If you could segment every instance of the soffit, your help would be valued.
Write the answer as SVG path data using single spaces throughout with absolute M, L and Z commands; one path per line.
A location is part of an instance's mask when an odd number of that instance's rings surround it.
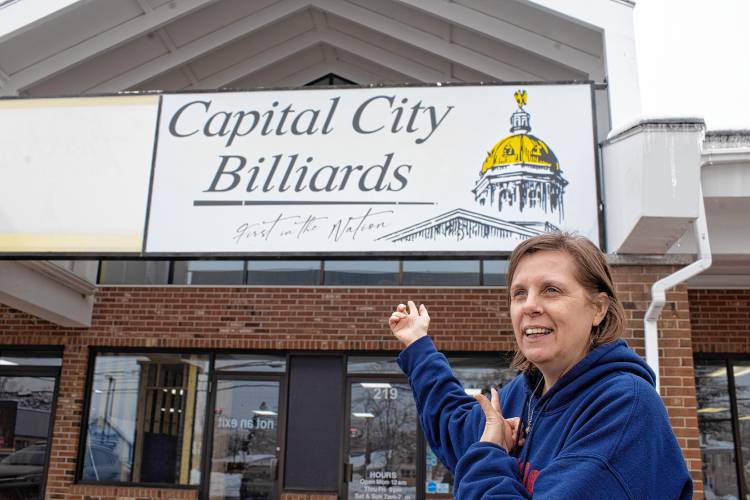
M 284 77 L 325 74 L 343 70 L 358 83 L 461 81 L 517 81 L 602 80 L 604 74 L 602 33 L 524 1 L 461 0 L 457 2 L 413 0 L 254 0 L 171 0 L 95 0 L 71 4 L 64 11 L 0 39 L 0 95 L 66 95 L 148 89 L 179 90 L 287 84 Z

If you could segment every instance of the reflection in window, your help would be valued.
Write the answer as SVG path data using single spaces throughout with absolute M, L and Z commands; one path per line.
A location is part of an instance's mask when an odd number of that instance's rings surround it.
M 321 276 L 321 260 L 285 260 L 263 261 L 248 261 L 248 267 L 247 284 L 252 285 L 319 285 Z
M 398 285 L 399 279 L 399 262 L 396 260 L 373 260 L 369 261 L 361 260 L 353 260 L 337 261 L 325 261 L 324 285 Z
M 284 356 L 272 355 L 255 355 L 233 354 L 221 354 L 216 356 L 215 366 L 215 370 L 220 371 L 243 372 L 266 372 L 281 373 L 285 372 L 286 364 L 286 359 Z
M 741 468 L 745 475 L 745 485 L 750 484 L 750 362 L 745 361 L 733 363 L 733 370 L 737 411 L 737 417 L 739 425 L 740 443 L 742 451 L 743 462 Z
M 174 270 L 173 283 L 178 284 L 201 285 L 238 285 L 243 284 L 244 274 L 244 261 L 237 261 L 208 260 L 206 261 L 176 261 L 174 264 Z
M 508 260 L 486 260 L 483 262 L 484 284 L 486 286 L 506 286 L 508 264 Z
M 166 284 L 168 280 L 169 261 L 101 261 L 99 284 L 123 284 L 146 285 L 155 285 Z
M 730 402 L 726 365 L 723 360 L 699 362 L 695 365 L 697 408 L 699 424 L 701 455 L 703 466 L 704 491 L 708 497 L 729 499 L 738 497 L 736 466 L 732 428 Z
M 351 384 L 351 411 L 349 449 L 349 462 L 352 468 L 352 478 L 348 488 L 348 499 L 353 500 L 362 500 L 376 498 L 390 498 L 394 500 L 412 500 L 416 499 L 417 479 L 417 414 L 410 387 L 405 383 L 371 381 Z
M 3 453 L 0 463 L 0 499 L 12 499 L 41 498 L 40 487 L 43 481 L 51 412 L 54 401 L 55 377 L 17 376 L 0 376 L 0 449 Z
M 403 285 L 446 286 L 476 286 L 480 285 L 479 260 L 404 260 L 403 265 Z
M 403 376 L 403 372 L 398 366 L 396 362 L 396 354 L 390 357 L 378 356 L 348 356 L 347 361 L 347 372 L 350 374 L 393 374 Z
M 162 354 L 149 353 L 120 355 L 100 354 L 96 357 L 92 387 L 87 431 L 83 453 L 84 457 L 81 479 L 88 481 L 189 484 L 200 484 L 201 447 L 204 425 L 208 375 L 208 357 L 196 355 Z
M 268 380 L 219 380 L 216 385 L 216 406 L 214 418 L 213 445 L 209 492 L 209 500 L 240 499 L 267 500 L 276 497 L 279 395 L 280 381 Z

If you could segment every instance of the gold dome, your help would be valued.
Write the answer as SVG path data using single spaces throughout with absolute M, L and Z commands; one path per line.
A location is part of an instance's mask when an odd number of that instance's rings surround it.
M 501 167 L 514 164 L 523 163 L 533 166 L 543 167 L 558 172 L 560 168 L 559 163 L 555 155 L 544 141 L 532 135 L 524 133 L 520 133 L 506 137 L 498 142 L 488 154 L 482 166 L 481 174 L 494 167 Z

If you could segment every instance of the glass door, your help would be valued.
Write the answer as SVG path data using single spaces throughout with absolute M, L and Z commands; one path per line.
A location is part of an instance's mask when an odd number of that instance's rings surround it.
M 350 379 L 349 390 L 349 415 L 347 498 L 354 500 L 416 500 L 418 482 L 417 478 L 418 464 L 417 414 L 411 391 L 407 383 L 402 380 L 375 378 Z
M 0 498 L 26 500 L 42 498 L 48 451 L 48 445 L 55 398 L 57 369 L 47 370 L 49 375 L 26 374 L 6 375 L 0 371 Z
M 238 499 L 266 500 L 278 497 L 278 457 L 280 449 L 278 444 L 280 380 L 235 375 L 218 377 L 214 385 L 215 400 L 213 422 L 213 442 L 210 469 L 209 498 L 213 500 Z

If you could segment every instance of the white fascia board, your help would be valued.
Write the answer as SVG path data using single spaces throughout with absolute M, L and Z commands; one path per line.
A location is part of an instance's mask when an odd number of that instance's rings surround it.
M 83 4 L 90 0 L 34 0 L 30 1 L 19 1 L 7 6 L 0 11 L 0 43 L 29 29 L 41 23 L 54 18 L 76 7 L 80 4 Z
M 513 46 L 529 51 L 549 60 L 587 74 L 592 79 L 601 79 L 603 71 L 602 62 L 596 57 L 589 54 L 503 20 L 486 15 L 454 2 L 427 0 L 396 0 L 401 3 L 430 15 Z
M 529 3 L 542 8 L 552 13 L 588 27 L 603 30 L 604 42 L 605 70 L 607 79 L 610 102 L 611 119 L 613 128 L 618 128 L 640 117 L 642 107 L 637 67 L 633 11 L 634 3 L 622 0 L 525 0 Z

